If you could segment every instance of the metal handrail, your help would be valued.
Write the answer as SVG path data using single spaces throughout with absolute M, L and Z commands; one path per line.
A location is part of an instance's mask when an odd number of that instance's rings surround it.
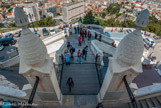
M 100 58 L 98 55 L 97 53 L 96 55 L 95 62 L 97 74 L 100 86 L 101 88 L 101 84 L 102 86 L 101 80 L 99 76 L 99 70 L 98 65 L 100 67 L 102 65 L 97 63 L 101 61 L 98 61 L 99 57 Z M 101 69 L 100 70 L 101 72 Z
M 134 96 L 128 84 L 126 78 L 126 74 L 123 78 L 124 83 L 129 96 L 132 104 L 133 108 L 138 108 L 135 97 Z
M 40 77 L 36 76 L 36 80 L 33 88 L 28 101 L 28 105 L 27 108 L 31 108 L 33 101 L 37 88 L 39 82 L 39 78 Z
M 63 70 L 64 64 L 64 59 L 62 54 L 59 59 L 60 59 L 62 63 L 58 65 L 61 65 L 61 70 L 60 68 L 61 72 L 60 70 L 61 75 L 60 78 L 60 83 L 59 84 L 61 89 L 61 83 Z

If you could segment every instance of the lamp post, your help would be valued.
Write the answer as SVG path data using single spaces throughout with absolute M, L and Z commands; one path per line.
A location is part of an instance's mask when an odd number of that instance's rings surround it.
M 125 23 L 127 16 L 127 14 L 125 14 L 124 21 L 122 25 L 122 30 L 121 30 L 123 33 L 123 27 Z
M 34 31 L 35 32 L 36 32 L 33 21 L 32 22 L 32 17 L 30 13 L 29 14 L 30 20 L 31 20 Z

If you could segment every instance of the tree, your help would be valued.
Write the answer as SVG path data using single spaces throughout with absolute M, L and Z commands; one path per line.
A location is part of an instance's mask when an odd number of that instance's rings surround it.
M 106 14 L 105 12 L 102 12 L 102 18 L 105 18 Z
M 55 26 L 56 22 L 54 18 L 53 20 L 52 17 L 45 17 L 47 18 L 43 18 L 39 21 L 35 21 L 34 24 L 35 27 L 46 27 Z
M 107 13 L 112 15 L 113 14 L 119 13 L 120 9 L 122 6 L 121 4 L 115 3 L 116 4 L 111 4 L 108 8 L 107 6 L 106 12 L 107 10 Z
M 12 27 L 16 27 L 16 25 L 13 21 L 13 23 L 9 23 L 9 26 Z
M 82 18 L 80 17 L 78 21 L 79 23 L 79 20 L 82 24 Z
M 84 18 L 83 23 L 86 24 L 94 24 L 95 22 L 94 18 L 95 20 L 95 18 L 92 13 L 92 11 L 91 11 L 87 13 Z
M 0 23 L 0 28 L 5 26 L 4 25 L 3 23 Z

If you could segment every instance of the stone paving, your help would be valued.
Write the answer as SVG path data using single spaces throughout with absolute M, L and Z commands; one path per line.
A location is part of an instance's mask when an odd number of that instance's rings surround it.
M 24 88 L 23 87 L 23 85 L 28 84 L 28 82 L 26 78 L 22 75 L 19 74 L 19 66 L 14 66 L 16 67 L 1 68 L 0 69 L 0 74 L 6 77 L 7 79 L 8 80 L 13 83 L 17 85 L 19 88 L 20 89 Z

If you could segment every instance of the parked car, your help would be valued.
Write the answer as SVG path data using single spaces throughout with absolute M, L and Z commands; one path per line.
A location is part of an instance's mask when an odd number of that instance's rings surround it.
M 9 37 L 7 36 L 1 39 L 0 40 L 0 44 L 6 46 L 14 44 L 14 40 L 13 37 Z
M 11 37 L 12 39 L 14 35 L 11 33 L 7 33 L 5 36 L 5 38 Z
M 40 37 L 40 34 L 36 32 L 32 32 L 38 37 Z
M 143 41 L 151 47 L 154 47 L 155 43 L 152 39 L 148 38 L 143 38 Z
M 15 38 L 16 37 L 20 37 L 21 34 L 21 30 L 14 33 Z
M 0 51 L 4 49 L 4 46 L 0 44 Z
M 43 28 L 42 30 L 43 36 L 45 36 L 49 35 L 49 33 L 46 28 Z
M 128 33 L 132 33 L 134 31 L 132 29 L 128 29 L 127 31 Z
M 56 33 L 54 29 L 49 29 L 50 33 L 50 35 L 54 35 Z

